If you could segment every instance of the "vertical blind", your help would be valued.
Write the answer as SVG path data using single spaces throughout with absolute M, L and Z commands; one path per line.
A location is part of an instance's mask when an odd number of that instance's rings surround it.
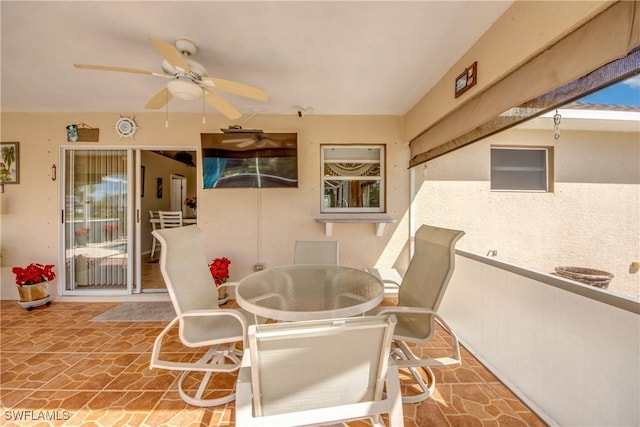
M 71 290 L 88 286 L 124 287 L 127 283 L 127 255 L 128 251 L 127 232 L 128 188 L 127 165 L 127 152 L 123 150 L 70 150 L 66 152 L 65 191 L 65 234 L 67 277 L 66 289 Z

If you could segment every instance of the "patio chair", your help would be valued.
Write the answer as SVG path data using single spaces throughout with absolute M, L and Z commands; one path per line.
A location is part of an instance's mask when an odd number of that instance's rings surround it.
M 296 240 L 294 254 L 294 264 L 308 264 L 331 265 L 338 265 L 338 241 L 310 241 Z
M 269 324 L 249 327 L 249 354 L 245 354 L 238 377 L 236 405 L 236 426 L 287 426 L 318 425 L 364 418 L 370 418 L 376 426 L 384 425 L 380 415 L 388 412 L 391 426 L 403 426 L 403 415 L 397 367 L 389 354 L 395 320 L 394 315 Z
M 454 269 L 455 251 L 455 244 L 465 233 L 461 231 L 422 225 L 415 235 L 415 253 L 409 265 L 399 288 L 397 306 L 381 306 L 367 314 L 395 314 L 398 320 L 393 337 L 392 354 L 400 369 L 407 368 L 420 389 L 419 395 L 403 395 L 403 403 L 414 403 L 427 399 L 432 393 L 435 387 L 435 379 L 431 366 L 459 365 L 461 361 L 458 339 L 453 331 L 437 313 L 439 307 Z M 453 355 L 449 357 L 427 358 L 423 359 L 412 352 L 407 343 L 424 343 L 431 339 L 435 331 L 436 321 L 450 336 Z M 420 374 L 419 369 L 423 369 L 427 375 L 426 382 Z
M 236 348 L 237 343 L 245 344 L 248 322 L 247 317 L 241 310 L 229 309 L 220 309 L 218 305 L 218 293 L 205 257 L 203 233 L 196 225 L 177 228 L 156 229 L 153 234 L 161 243 L 160 268 L 174 308 L 177 315 L 155 339 L 149 368 L 158 368 L 182 371 L 178 384 L 179 395 L 185 402 L 197 406 L 212 406 L 219 405 L 232 401 L 235 397 L 235 393 L 230 393 L 221 397 L 208 399 L 202 397 L 212 374 L 218 372 L 229 373 L 239 369 L 243 351 Z M 201 355 L 203 348 L 208 349 L 200 359 L 194 362 L 188 362 L 159 359 L 165 337 L 177 324 L 179 328 L 179 338 L 182 344 L 188 347 L 198 348 L 193 352 Z M 203 377 L 196 391 L 188 394 L 184 387 L 185 380 L 192 371 L 204 372 Z
M 183 227 L 183 220 L 182 211 L 159 211 L 158 213 L 160 220 L 160 224 L 162 229 L 166 228 Z

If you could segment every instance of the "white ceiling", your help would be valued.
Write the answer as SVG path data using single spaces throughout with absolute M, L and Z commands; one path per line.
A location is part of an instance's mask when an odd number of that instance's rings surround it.
M 295 114 L 299 106 L 309 106 L 312 114 L 361 115 L 401 115 L 406 113 L 456 62 L 510 5 L 513 1 L 236 1 L 154 2 L 107 1 L 39 2 L 2 0 L 1 6 L 1 106 L 3 111 L 22 112 L 116 112 L 126 114 L 143 111 L 147 100 L 168 82 L 163 78 L 136 74 L 76 69 L 71 64 L 79 63 L 126 67 L 161 72 L 161 58 L 147 40 L 152 37 L 172 43 L 175 38 L 186 36 L 195 41 L 200 50 L 192 57 L 207 68 L 210 76 L 239 81 L 263 88 L 269 93 L 270 101 L 262 102 L 222 94 L 244 114 Z M 174 99 L 169 105 L 170 112 L 201 112 L 202 100 L 188 102 Z

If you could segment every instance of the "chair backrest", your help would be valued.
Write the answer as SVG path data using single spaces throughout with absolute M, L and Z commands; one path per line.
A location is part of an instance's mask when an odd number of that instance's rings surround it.
M 150 220 L 155 219 L 159 219 L 159 211 L 149 210 L 149 218 Z M 159 224 L 152 222 L 151 224 L 152 230 L 154 230 L 158 228 Z
M 249 343 L 251 362 L 251 380 L 253 396 L 253 408 L 257 417 L 344 405 L 381 399 L 388 366 L 388 361 L 395 320 L 395 315 L 377 316 L 257 325 L 249 326 Z
M 203 234 L 196 224 L 177 228 L 158 229 L 152 232 L 161 244 L 162 249 L 160 257 L 160 269 L 175 310 L 178 315 L 190 310 L 218 308 L 218 293 L 205 256 L 204 239 Z
M 295 244 L 294 259 L 293 264 L 308 264 L 331 265 L 338 265 L 338 241 L 308 241 L 296 240 Z
M 183 222 L 182 211 L 160 211 L 158 212 L 160 219 L 160 223 L 162 229 L 166 228 L 183 227 Z
M 437 312 L 454 269 L 455 261 L 455 243 L 466 233 L 462 231 L 423 225 L 417 231 L 415 237 L 415 252 L 404 276 L 398 294 L 398 306 L 420 307 L 429 309 Z M 403 330 L 409 330 L 412 336 L 417 339 L 427 339 L 433 334 L 433 315 L 398 315 L 398 326 Z

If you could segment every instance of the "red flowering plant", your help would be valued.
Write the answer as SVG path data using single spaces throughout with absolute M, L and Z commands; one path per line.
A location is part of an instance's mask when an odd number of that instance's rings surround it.
M 197 206 L 197 197 L 195 196 L 193 197 L 189 197 L 184 200 L 184 204 L 190 208 L 195 209 Z
M 89 234 L 90 230 L 89 228 L 80 228 L 74 232 L 74 235 L 77 237 L 85 237 Z
M 104 225 L 103 229 L 105 233 L 106 238 L 110 240 L 113 240 L 113 234 L 117 232 L 118 226 L 115 224 L 106 224 L 108 225 Z
M 216 286 L 220 286 L 222 283 L 226 282 L 229 277 L 229 266 L 231 262 L 228 258 L 224 257 L 214 259 L 209 265 L 210 271 L 214 279 Z
M 32 263 L 25 268 L 17 267 L 13 267 L 12 271 L 16 276 L 16 282 L 17 286 L 38 284 L 46 281 L 53 280 L 56 276 L 54 270 L 53 272 L 54 265 L 44 265 L 36 263 Z

